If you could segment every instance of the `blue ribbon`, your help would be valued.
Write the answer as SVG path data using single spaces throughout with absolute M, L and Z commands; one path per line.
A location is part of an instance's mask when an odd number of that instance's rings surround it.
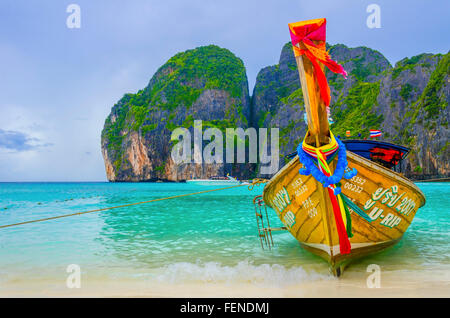
M 346 157 L 346 149 L 344 144 L 337 137 L 336 140 L 339 146 L 338 153 L 338 159 L 336 168 L 333 174 L 328 177 L 322 173 L 314 163 L 310 156 L 304 151 L 301 143 L 297 148 L 297 153 L 299 157 L 300 162 L 304 165 L 304 168 L 299 169 L 299 173 L 303 175 L 312 175 L 318 182 L 322 183 L 324 187 L 328 187 L 330 185 L 339 183 L 342 178 L 350 179 L 357 175 L 357 171 L 354 167 L 352 170 L 346 171 L 348 168 L 348 163 Z M 334 194 L 337 195 L 341 193 L 341 188 L 337 186 L 334 190 Z

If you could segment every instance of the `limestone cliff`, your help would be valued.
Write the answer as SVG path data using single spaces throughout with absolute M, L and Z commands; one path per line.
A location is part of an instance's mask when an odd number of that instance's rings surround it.
M 335 122 L 331 128 L 336 135 L 344 136 L 346 130 L 350 130 L 353 137 L 368 137 L 370 129 L 381 129 L 384 134 L 382 139 L 411 147 L 412 151 L 407 160 L 403 164 L 403 170 L 407 176 L 417 179 L 449 176 L 450 153 L 448 140 L 449 132 L 448 123 L 449 119 L 449 95 L 448 76 L 450 72 L 449 65 L 449 54 L 424 54 L 400 61 L 393 67 L 380 52 L 364 47 L 350 48 L 340 44 L 328 47 L 332 58 L 342 64 L 349 74 L 347 80 L 327 70 L 327 77 L 331 92 L 331 115 Z M 279 64 L 262 69 L 258 75 L 252 98 L 254 115 L 253 125 L 264 127 L 280 127 L 280 152 L 282 156 L 291 153 L 304 137 L 306 126 L 304 122 L 304 104 L 295 61 L 289 42 L 282 49 Z
M 228 50 L 211 45 L 183 52 L 174 56 L 157 71 L 150 81 L 147 87 L 134 94 L 126 94 L 113 108 L 105 123 L 102 133 L 102 149 L 108 181 L 134 181 L 167 180 L 176 181 L 194 178 L 207 178 L 211 176 L 230 174 L 242 176 L 249 171 L 241 165 L 221 164 L 175 164 L 170 156 L 173 145 L 170 139 L 172 131 L 178 127 L 192 128 L 194 120 L 203 120 L 203 126 L 218 128 L 222 130 L 226 127 L 248 127 L 247 119 L 250 115 L 250 103 L 246 73 L 243 62 Z

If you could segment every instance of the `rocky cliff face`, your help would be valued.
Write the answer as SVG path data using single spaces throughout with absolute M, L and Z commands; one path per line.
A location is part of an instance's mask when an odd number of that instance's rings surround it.
M 449 85 L 450 63 L 450 53 L 445 55 L 438 55 L 424 54 L 400 61 L 388 76 L 391 81 L 391 86 L 387 86 L 391 91 L 391 100 L 390 109 L 384 111 L 391 111 L 390 117 L 384 121 L 384 127 L 390 134 L 388 138 L 410 146 L 412 151 L 406 163 L 407 174 L 417 179 L 450 176 L 450 156 L 449 141 L 450 131 L 448 125 L 450 118 L 449 100 L 450 96 Z M 389 95 L 380 95 L 380 102 L 388 101 Z
M 227 50 L 214 46 L 202 47 L 175 55 L 154 74 L 147 87 L 135 94 L 126 94 L 113 108 L 105 123 L 102 135 L 102 149 L 108 180 L 113 181 L 181 180 L 195 178 L 202 178 L 229 173 L 244 178 L 253 177 L 257 172 L 252 165 L 232 164 L 175 164 L 169 155 L 173 146 L 170 140 L 171 132 L 177 127 L 192 127 L 193 121 L 199 119 L 203 121 L 204 127 L 217 127 L 223 131 L 227 127 L 278 127 L 280 131 L 280 143 L 281 165 L 285 155 L 294 151 L 305 135 L 304 104 L 295 59 L 289 42 L 282 49 L 278 65 L 265 67 L 260 71 L 250 100 L 245 69 L 242 61 Z M 449 54 L 423 54 L 400 61 L 393 67 L 380 52 L 364 47 L 350 48 L 340 44 L 328 47 L 332 58 L 342 64 L 349 74 L 346 80 L 341 76 L 327 71 L 331 94 L 331 114 L 335 122 L 331 127 L 335 135 L 344 135 L 346 130 L 350 130 L 353 136 L 368 137 L 370 128 L 383 130 L 383 139 L 411 147 L 412 151 L 402 168 L 406 175 L 417 179 L 450 176 L 449 117 Z
M 349 74 L 347 79 L 331 72 L 327 72 L 327 77 L 330 88 L 331 98 L 330 108 L 336 123 L 332 128 L 336 135 L 341 134 L 349 129 L 356 134 L 364 130 L 364 126 L 375 126 L 379 124 L 378 118 L 370 109 L 375 103 L 378 86 L 376 82 L 380 79 L 382 72 L 392 68 L 389 63 L 379 52 L 363 47 L 351 49 L 343 45 L 335 45 L 328 48 L 333 59 L 342 64 Z M 262 69 L 258 75 L 253 94 L 253 110 L 256 115 L 254 125 L 269 127 L 280 127 L 280 154 L 284 156 L 294 151 L 303 138 L 306 132 L 306 125 L 304 119 L 304 103 L 302 91 L 300 85 L 297 67 L 290 43 L 286 43 L 282 49 L 279 64 Z
M 369 137 L 369 129 L 380 129 L 384 132 L 383 139 L 411 147 L 412 151 L 403 165 L 403 171 L 408 176 L 416 179 L 449 176 L 450 151 L 448 138 L 449 106 L 449 54 L 443 55 L 424 54 L 400 61 L 393 68 L 380 52 L 364 47 L 350 48 L 340 44 L 328 47 L 333 59 L 342 64 L 349 74 L 347 79 L 328 71 L 327 78 L 330 86 L 331 96 L 330 110 L 335 123 L 330 127 L 336 135 L 344 136 L 346 130 L 350 130 L 353 136 Z M 282 49 L 279 64 L 262 69 L 258 75 L 252 98 L 254 117 L 253 125 L 264 127 L 280 127 L 280 152 L 282 156 L 293 152 L 304 137 L 306 126 L 304 122 L 304 104 L 295 61 L 289 42 Z
M 250 103 L 246 73 L 242 61 L 227 50 L 211 45 L 180 53 L 174 56 L 157 71 L 150 81 L 147 87 L 135 94 L 126 94 L 113 108 L 105 123 L 102 133 L 102 149 L 108 181 L 147 181 L 161 179 L 175 181 L 196 178 L 202 178 L 229 173 L 240 177 L 248 170 L 241 165 L 219 164 L 175 164 L 170 156 L 173 145 L 171 134 L 176 127 L 186 127 L 192 130 L 194 120 L 203 120 L 203 127 L 215 127 L 222 130 L 226 127 L 247 127 L 250 114 Z

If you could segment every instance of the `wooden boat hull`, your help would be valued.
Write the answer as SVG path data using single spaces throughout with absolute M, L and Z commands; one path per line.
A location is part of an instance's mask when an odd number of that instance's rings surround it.
M 325 188 L 311 176 L 300 175 L 298 171 L 302 166 L 297 156 L 293 159 L 274 176 L 265 187 L 263 194 L 263 198 L 266 204 L 275 210 L 278 216 L 290 232 L 300 243 L 304 248 L 321 257 L 329 263 L 334 274 L 339 276 L 343 269 L 351 260 L 380 251 L 398 242 L 411 223 L 418 209 L 425 204 L 425 197 L 419 188 L 406 178 L 401 175 L 351 152 L 347 152 L 348 167 L 357 169 L 358 174 L 350 180 L 342 179 L 341 184 L 342 193 L 360 208 L 359 214 L 349 207 L 352 225 L 351 250 L 350 254 L 340 254 L 339 239 L 330 199 Z M 334 170 L 337 159 L 329 167 Z M 360 216 L 361 211 L 365 213 L 365 217 Z

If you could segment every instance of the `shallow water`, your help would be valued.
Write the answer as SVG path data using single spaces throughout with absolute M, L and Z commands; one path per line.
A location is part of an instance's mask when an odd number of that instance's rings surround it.
M 47 284 L 59 282 L 64 286 L 67 275 L 66 269 L 69 264 L 79 264 L 84 280 L 109 282 L 116 281 L 144 281 L 148 284 L 240 284 L 268 287 L 287 287 L 305 283 L 334 281 L 325 262 L 301 248 L 295 239 L 288 233 L 274 233 L 275 249 L 262 251 L 258 238 L 252 198 L 262 192 L 262 186 L 251 191 L 244 187 L 128 207 L 8 228 L 0 229 L 0 291 L 7 295 L 13 286 L 33 284 L 37 293 L 46 289 Z M 391 284 L 405 286 L 412 280 L 416 285 L 431 283 L 447 290 L 450 286 L 450 185 L 446 183 L 418 183 L 428 202 L 419 211 L 404 237 L 395 247 L 356 262 L 348 268 L 345 275 L 357 275 L 364 286 L 368 264 L 378 264 L 388 276 Z M 0 225 L 113 206 L 222 187 L 169 183 L 0 183 Z M 272 226 L 282 226 L 274 212 L 270 210 Z

